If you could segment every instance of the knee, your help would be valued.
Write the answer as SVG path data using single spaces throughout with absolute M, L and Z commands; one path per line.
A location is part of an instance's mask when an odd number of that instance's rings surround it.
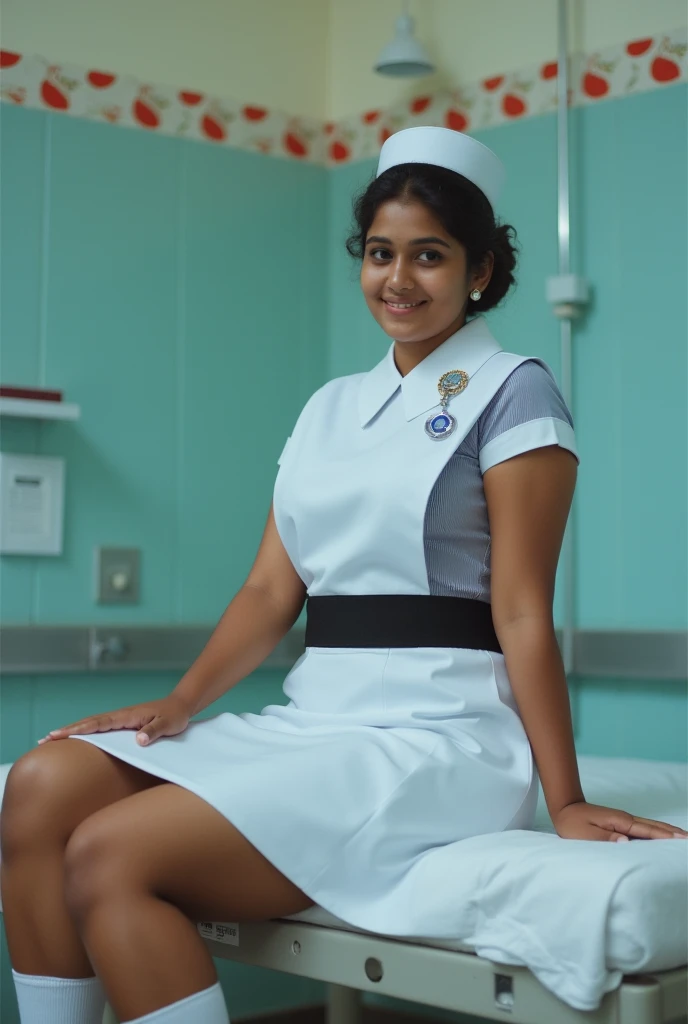
M 38 838 L 42 824 L 49 809 L 54 791 L 54 756 L 46 755 L 47 751 L 40 747 L 30 751 L 14 763 L 7 777 L 0 816 L 0 843 L 2 858 L 6 862 Z
M 38 844 L 43 847 L 56 841 L 66 842 L 68 836 L 67 817 L 64 804 L 70 798 L 74 782 L 72 741 L 65 740 L 32 749 L 15 762 L 7 777 L 0 817 L 0 846 L 2 859 L 8 862 L 15 856 Z
M 118 853 L 117 838 L 105 815 L 96 813 L 76 827 L 66 845 L 64 861 L 64 894 L 69 912 L 75 921 L 81 920 L 98 904 L 111 897 L 123 896 L 123 883 L 122 860 Z

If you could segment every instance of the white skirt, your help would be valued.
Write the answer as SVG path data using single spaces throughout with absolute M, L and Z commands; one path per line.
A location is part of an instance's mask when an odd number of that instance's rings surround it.
M 513 698 L 502 655 L 491 652 L 449 648 L 367 649 L 309 647 L 284 680 L 288 705 L 269 705 L 259 714 L 222 714 L 190 725 L 181 735 L 156 739 L 148 748 L 137 745 L 133 729 L 78 737 L 145 771 L 196 793 L 228 819 L 273 865 L 321 907 L 354 927 L 392 935 L 433 937 L 443 916 L 442 893 L 432 891 L 432 874 L 422 864 L 434 849 L 480 834 L 532 826 L 537 798 L 537 779 L 530 747 Z

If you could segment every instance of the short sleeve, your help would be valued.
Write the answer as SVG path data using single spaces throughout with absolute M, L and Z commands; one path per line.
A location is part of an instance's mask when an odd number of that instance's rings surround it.
M 578 461 L 572 416 L 556 383 L 546 368 L 531 359 L 518 365 L 498 390 L 478 420 L 478 442 L 480 469 L 483 474 L 494 465 L 529 450 L 555 444 L 570 451 Z

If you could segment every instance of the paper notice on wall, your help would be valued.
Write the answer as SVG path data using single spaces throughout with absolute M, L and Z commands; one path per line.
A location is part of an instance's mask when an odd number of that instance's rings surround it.
M 65 463 L 61 458 L 4 453 L 0 454 L 0 551 L 4 554 L 45 555 L 58 555 L 62 553 Z

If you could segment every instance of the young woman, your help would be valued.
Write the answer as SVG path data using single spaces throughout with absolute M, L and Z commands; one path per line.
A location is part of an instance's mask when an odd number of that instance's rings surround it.
M 214 968 L 194 921 L 251 920 L 288 916 L 316 903 L 354 926 L 387 934 L 431 935 L 444 900 L 426 886 L 433 873 L 414 870 L 433 850 L 466 837 L 532 824 L 539 772 L 552 821 L 561 837 L 605 841 L 686 836 L 672 826 L 586 803 L 578 777 L 566 682 L 552 618 L 555 571 L 576 480 L 577 459 L 571 417 L 546 363 L 502 351 L 482 316 L 505 296 L 513 280 L 512 228 L 496 223 L 494 209 L 504 170 L 493 153 L 467 136 L 441 128 L 417 128 L 395 134 L 384 144 L 376 177 L 358 201 L 349 251 L 361 260 L 361 286 L 371 314 L 394 341 L 372 371 L 331 380 L 308 400 L 282 453 L 272 507 L 254 566 L 202 654 L 167 698 L 89 718 L 52 732 L 12 768 L 2 812 L 2 888 L 7 934 L 23 1024 L 98 1024 L 106 993 L 120 1021 L 225 1024 L 228 1018 Z M 297 619 L 308 596 L 306 649 L 284 681 L 288 705 L 191 723 L 190 719 L 260 665 Z

